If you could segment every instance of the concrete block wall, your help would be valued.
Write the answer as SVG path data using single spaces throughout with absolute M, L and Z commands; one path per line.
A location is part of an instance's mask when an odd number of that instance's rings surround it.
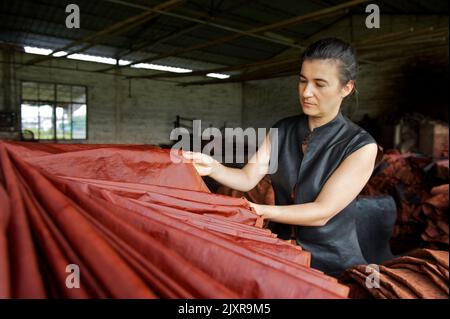
M 231 84 L 208 86 L 193 86 L 181 87 L 172 82 L 155 80 L 133 79 L 131 83 L 122 76 L 88 72 L 67 70 L 63 68 L 99 69 L 105 65 L 62 59 L 46 62 L 47 67 L 27 66 L 15 68 L 9 65 L 14 84 L 10 91 L 12 100 L 9 107 L 20 111 L 20 81 L 32 81 L 82 85 L 87 86 L 88 94 L 88 139 L 81 143 L 115 143 L 138 144 L 166 144 L 170 142 L 169 138 L 176 115 L 202 120 L 202 128 L 206 128 L 210 125 L 220 128 L 226 123 L 228 127 L 240 127 L 242 123 L 242 84 Z M 17 62 L 23 62 L 37 55 L 13 53 L 12 59 Z M 4 95 L 7 88 L 2 87 L 0 96 Z M 6 103 L 0 104 L 0 110 L 6 109 Z M 5 79 L 3 67 L 0 78 Z M 8 53 L 3 53 L 3 61 Z M 143 70 L 135 70 L 141 74 Z M 128 74 L 134 70 L 127 70 Z
M 244 106 L 243 125 L 256 127 L 267 128 L 271 127 L 276 121 L 285 117 L 297 114 L 301 112 L 299 101 L 297 85 L 298 85 L 298 76 L 285 77 L 259 81 L 253 81 L 244 83 L 243 89 L 244 93 L 243 102 Z

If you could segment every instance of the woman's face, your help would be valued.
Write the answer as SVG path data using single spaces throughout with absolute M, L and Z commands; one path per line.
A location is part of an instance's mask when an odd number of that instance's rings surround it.
M 324 117 L 337 114 L 344 97 L 351 93 L 353 86 L 353 81 L 349 81 L 348 85 L 342 86 L 339 80 L 338 65 L 336 61 L 330 60 L 307 60 L 303 62 L 300 77 L 299 87 L 298 85 L 300 103 L 303 111 L 307 115 L 317 117 Z

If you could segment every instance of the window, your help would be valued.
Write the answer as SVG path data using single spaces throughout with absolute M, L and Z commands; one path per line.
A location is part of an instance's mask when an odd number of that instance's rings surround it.
M 22 82 L 21 99 L 21 122 L 22 132 L 27 131 L 33 133 L 34 139 L 41 140 L 62 140 L 87 139 L 87 101 L 86 103 L 87 90 L 85 86 L 81 86 L 57 84 L 34 82 Z

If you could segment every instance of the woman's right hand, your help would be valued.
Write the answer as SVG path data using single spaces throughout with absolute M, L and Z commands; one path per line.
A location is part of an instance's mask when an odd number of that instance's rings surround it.
M 208 176 L 212 174 L 214 170 L 219 164 L 219 162 L 210 156 L 202 153 L 196 152 L 183 151 L 182 154 L 183 154 L 183 158 L 187 160 L 193 164 L 200 176 Z

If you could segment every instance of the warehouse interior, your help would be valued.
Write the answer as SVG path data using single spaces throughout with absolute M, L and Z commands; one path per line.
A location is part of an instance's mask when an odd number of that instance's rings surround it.
M 385 298 L 448 299 L 448 152 L 449 2 L 442 0 L 415 1 L 315 0 L 111 0 L 93 1 L 22 0 L 0 2 L 0 199 L 0 298 Z M 311 255 L 296 244 L 278 239 L 249 208 L 247 201 L 274 206 L 269 174 L 250 192 L 240 192 L 220 185 L 208 177 L 200 177 L 192 167 L 170 163 L 166 151 L 177 142 L 170 136 L 174 127 L 192 129 L 192 120 L 200 120 L 203 128 L 270 128 L 280 119 L 301 113 L 298 91 L 301 52 L 311 43 L 330 36 L 349 42 L 356 51 L 360 69 L 356 81 L 357 93 L 345 100 L 342 113 L 372 135 L 384 153 L 360 196 L 384 197 L 380 204 L 396 212 L 386 234 L 374 233 L 367 240 L 371 246 L 388 242 L 389 257 L 377 269 L 384 279 L 379 290 L 366 287 L 367 266 L 362 264 L 346 271 L 340 278 L 330 277 L 309 266 Z M 68 264 L 80 265 L 83 280 L 79 289 L 69 289 L 65 283 Z M 367 26 L 370 3 L 379 9 L 379 27 Z M 97 270 L 108 264 L 117 265 L 108 269 L 116 275 L 114 285 Z M 217 264 L 230 262 L 241 271 L 215 270 Z M 21 264 L 21 255 L 31 255 L 28 265 Z M 185 270 L 174 267 L 178 257 Z M 35 288 L 26 287 L 27 280 L 35 283 Z M 234 167 L 242 167 L 244 163 L 230 163 Z M 119 227 L 121 219 L 131 221 Z M 185 246 L 176 243 L 182 236 Z

